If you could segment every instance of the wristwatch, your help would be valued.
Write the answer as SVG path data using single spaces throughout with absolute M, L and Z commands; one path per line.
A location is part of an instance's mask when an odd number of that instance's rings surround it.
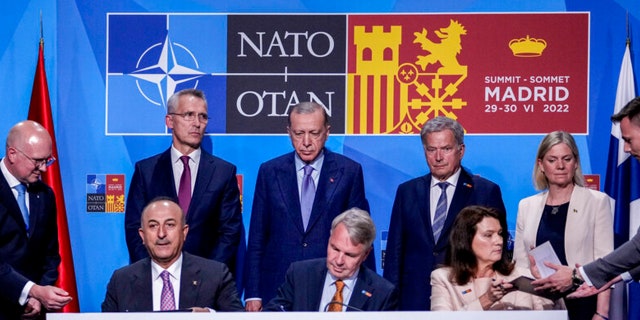
M 578 276 L 578 271 L 575 267 L 572 272 L 572 278 L 571 276 L 572 282 L 572 286 L 571 290 L 574 291 L 584 283 L 584 280 L 580 278 L 579 274 Z

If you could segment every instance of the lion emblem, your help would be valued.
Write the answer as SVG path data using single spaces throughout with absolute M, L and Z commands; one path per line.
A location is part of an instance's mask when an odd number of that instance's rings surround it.
M 414 32 L 415 39 L 412 43 L 419 43 L 422 49 L 430 54 L 417 56 L 416 64 L 422 67 L 425 72 L 428 65 L 440 62 L 441 66 L 438 70 L 438 73 L 445 74 L 461 74 L 466 73 L 466 67 L 460 65 L 457 59 L 457 55 L 461 52 L 461 36 L 468 34 L 463 25 L 452 19 L 448 27 L 437 30 L 435 32 L 441 42 L 436 43 L 427 38 L 427 31 L 424 27 L 421 32 Z

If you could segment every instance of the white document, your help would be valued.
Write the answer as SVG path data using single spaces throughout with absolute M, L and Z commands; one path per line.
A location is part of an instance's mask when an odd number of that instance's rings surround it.
M 554 250 L 549 241 L 547 241 L 535 248 L 530 250 L 529 254 L 533 256 L 534 260 L 542 278 L 545 278 L 555 273 L 555 270 L 546 266 L 543 262 L 550 262 L 559 265 L 561 264 Z

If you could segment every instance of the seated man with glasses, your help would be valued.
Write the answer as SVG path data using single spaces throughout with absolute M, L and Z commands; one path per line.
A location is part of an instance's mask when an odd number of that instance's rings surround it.
M 45 128 L 33 121 L 23 121 L 12 127 L 7 136 L 5 154 L 0 164 L 0 250 L 0 315 L 0 319 L 36 318 L 44 309 L 53 310 L 60 309 L 72 299 L 64 290 L 53 286 L 58 277 L 57 269 L 60 262 L 58 246 L 55 197 L 52 189 L 41 181 L 40 177 L 55 160 L 51 155 L 52 149 L 52 140 Z
M 137 162 L 130 185 L 125 212 L 125 233 L 131 264 L 149 256 L 138 233 L 143 208 L 152 200 L 158 197 L 167 197 L 179 204 L 185 214 L 187 223 L 190 227 L 189 235 L 184 244 L 184 251 L 195 255 L 225 263 L 233 273 L 235 269 L 235 258 L 241 238 L 242 222 L 238 187 L 234 165 L 203 150 L 201 146 L 209 118 L 207 102 L 203 92 L 195 89 L 185 89 L 174 94 L 168 99 L 165 120 L 166 128 L 171 129 L 172 143 L 168 149 L 161 153 Z

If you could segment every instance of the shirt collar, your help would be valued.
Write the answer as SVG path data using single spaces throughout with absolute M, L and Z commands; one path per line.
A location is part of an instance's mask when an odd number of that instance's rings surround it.
M 172 144 L 171 149 L 171 162 L 174 163 L 180 161 L 180 157 L 184 155 L 178 151 Z M 201 154 L 201 148 L 199 148 L 187 155 L 193 160 L 193 161 L 198 162 L 200 158 Z
M 295 160 L 296 172 L 302 170 L 304 166 L 309 165 L 314 168 L 315 171 L 319 171 L 321 168 L 323 163 L 324 157 L 324 148 L 317 157 L 312 162 L 308 164 L 301 160 L 297 153 L 298 152 L 294 152 L 295 156 Z
M 11 174 L 6 166 L 4 159 L 3 157 L 0 161 L 0 169 L 10 188 L 13 188 L 18 185 L 22 183 L 21 182 Z
M 178 259 L 170 266 L 166 269 L 162 268 L 162 267 L 152 260 L 151 259 L 152 275 L 152 279 L 157 279 L 160 275 L 161 272 L 165 270 L 169 272 L 173 278 L 177 278 L 177 272 L 182 269 L 181 268 L 183 257 L 182 253 L 180 253 L 180 255 Z
M 461 167 L 459 167 L 456 172 L 447 179 L 445 180 L 449 185 L 454 187 L 455 188 L 459 179 L 461 172 Z M 441 182 L 432 175 L 431 178 L 431 188 L 435 187 L 436 186 Z

